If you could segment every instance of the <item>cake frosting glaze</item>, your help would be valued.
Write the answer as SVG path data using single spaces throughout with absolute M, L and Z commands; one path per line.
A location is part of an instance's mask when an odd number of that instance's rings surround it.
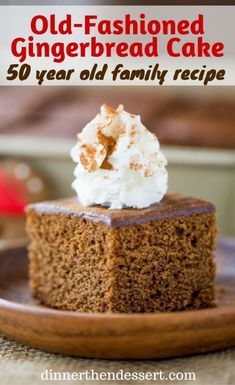
M 153 204 L 161 201 L 167 191 L 168 183 L 168 176 L 166 168 L 167 160 L 161 151 L 157 137 L 153 134 L 143 125 L 139 116 L 127 113 L 121 104 L 117 109 L 113 109 L 104 104 L 101 108 L 100 113 L 90 122 L 85 126 L 83 130 L 78 136 L 78 142 L 73 148 L 71 152 L 72 159 L 77 163 L 74 173 L 75 179 L 72 185 L 77 194 L 80 203 L 85 206 L 90 206 L 96 204 L 108 207 L 112 209 L 118 209 L 129 207 L 140 209 L 148 207 Z

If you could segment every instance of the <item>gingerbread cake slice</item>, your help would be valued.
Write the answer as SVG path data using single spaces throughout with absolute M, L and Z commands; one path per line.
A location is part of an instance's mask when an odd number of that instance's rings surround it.
M 86 312 L 161 312 L 198 309 L 213 305 L 214 293 L 215 264 L 213 255 L 216 234 L 215 209 L 211 203 L 169 192 L 160 202 L 143 209 L 126 208 L 110 210 L 105 207 L 98 206 L 84 207 L 74 198 L 30 205 L 27 209 L 27 230 L 31 240 L 29 248 L 30 268 L 30 284 L 33 295 L 40 303 L 58 309 Z

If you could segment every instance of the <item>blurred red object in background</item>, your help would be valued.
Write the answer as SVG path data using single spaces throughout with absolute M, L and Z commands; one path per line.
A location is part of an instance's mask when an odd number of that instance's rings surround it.
M 0 162 L 0 248 L 6 246 L 6 243 L 12 242 L 16 242 L 21 239 L 26 239 L 24 209 L 27 204 L 47 199 L 50 197 L 50 189 L 45 176 L 33 167 L 24 159 L 13 159 L 9 158 Z
M 24 207 L 28 203 L 27 199 L 27 195 L 25 185 L 14 177 L 6 173 L 0 164 L 0 215 L 19 216 L 24 216 Z

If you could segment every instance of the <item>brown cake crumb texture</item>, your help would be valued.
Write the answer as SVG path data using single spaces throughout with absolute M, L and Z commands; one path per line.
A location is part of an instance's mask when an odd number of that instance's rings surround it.
M 29 247 L 30 263 L 30 282 L 33 295 L 43 304 L 54 308 L 74 311 L 89 312 L 145 312 L 172 311 L 188 309 L 197 309 L 209 306 L 214 302 L 214 287 L 215 265 L 212 253 L 215 246 L 215 238 L 216 232 L 214 211 L 178 217 L 171 217 L 139 224 L 129 224 L 115 227 L 68 212 L 53 211 L 38 209 L 36 205 L 28 208 L 27 229 L 32 241 Z

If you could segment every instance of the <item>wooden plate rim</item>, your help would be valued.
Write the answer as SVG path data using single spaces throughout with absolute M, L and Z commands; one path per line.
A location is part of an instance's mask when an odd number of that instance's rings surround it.
M 63 317 L 70 318 L 80 318 L 97 319 L 95 318 L 103 319 L 101 318 L 107 319 L 107 318 L 120 320 L 121 319 L 131 319 L 136 318 L 140 319 L 145 318 L 157 318 L 159 319 L 172 318 L 172 314 L 178 318 L 182 317 L 185 319 L 188 315 L 191 319 L 192 314 L 200 318 L 203 314 L 205 320 L 205 315 L 208 314 L 209 318 L 215 314 L 218 316 L 221 316 L 226 314 L 231 315 L 231 317 L 235 316 L 235 305 L 223 305 L 223 307 L 214 307 L 190 311 L 178 311 L 167 313 L 128 313 L 130 314 L 122 313 L 94 313 L 76 312 L 53 309 L 54 308 L 45 307 L 34 305 L 29 305 L 7 300 L 0 298 L 0 309 L 11 310 L 16 312 L 25 313 L 41 316 L 50 316 L 54 318 L 59 318 Z

